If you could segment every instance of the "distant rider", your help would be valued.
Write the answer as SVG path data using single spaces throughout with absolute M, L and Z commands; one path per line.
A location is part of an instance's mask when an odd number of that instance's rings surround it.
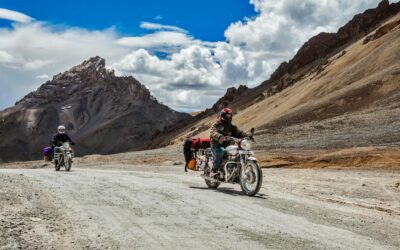
M 211 149 L 214 157 L 213 162 L 213 167 L 211 171 L 211 176 L 215 176 L 218 172 L 224 156 L 225 152 L 225 147 L 230 146 L 231 142 L 228 137 L 243 138 L 249 135 L 240 130 L 234 125 L 232 124 L 232 120 L 233 114 L 232 110 L 228 108 L 223 108 L 220 113 L 217 122 L 215 122 L 211 128 L 210 136 L 211 138 Z
M 64 142 L 68 142 L 72 145 L 76 145 L 75 144 L 71 139 L 68 134 L 65 133 L 66 129 L 65 130 L 65 126 L 61 125 L 57 128 L 58 133 L 54 135 L 51 143 L 53 150 L 54 153 L 57 153 L 57 150 L 60 145 L 61 147 Z

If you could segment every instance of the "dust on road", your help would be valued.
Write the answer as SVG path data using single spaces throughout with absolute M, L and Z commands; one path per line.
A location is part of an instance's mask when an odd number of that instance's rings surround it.
M 131 170 L 110 164 L 109 169 L 95 169 L 73 168 L 73 172 L 55 172 L 52 168 L 34 169 L 0 169 L 0 195 L 2 202 L 0 206 L 0 249 L 18 248 L 45 249 L 117 249 L 211 249 L 246 249 L 287 248 L 396 249 L 400 248 L 400 189 L 398 185 L 400 172 L 392 171 L 271 169 L 264 170 L 264 184 L 258 196 L 254 197 L 243 196 L 238 185 L 223 185 L 217 190 L 208 190 L 202 179 L 194 173 L 185 174 L 179 167 L 167 167 L 132 166 Z

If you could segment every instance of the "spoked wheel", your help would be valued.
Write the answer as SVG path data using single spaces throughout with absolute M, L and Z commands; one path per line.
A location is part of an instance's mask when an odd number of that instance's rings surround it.
M 216 180 L 214 181 L 210 181 L 212 180 L 205 179 L 206 185 L 209 187 L 207 188 L 213 189 L 217 189 L 220 184 L 220 182 Z M 209 165 L 207 164 L 204 169 L 204 175 L 208 177 L 210 176 L 211 169 Z
M 60 169 L 60 165 L 58 160 L 55 160 L 54 165 L 55 163 L 55 171 L 59 171 Z
M 70 171 L 71 169 L 72 163 L 72 159 L 70 158 L 68 158 L 67 162 L 65 167 L 66 171 Z
M 66 164 L 64 163 L 64 159 L 62 155 L 60 155 L 58 159 L 59 160 L 55 160 L 55 170 L 58 171 L 60 170 L 61 166 L 62 165 Z
M 240 183 L 243 193 L 249 196 L 253 196 L 258 193 L 261 187 L 262 183 L 262 171 L 261 169 L 255 161 L 249 161 L 244 167 L 241 174 L 240 179 Z

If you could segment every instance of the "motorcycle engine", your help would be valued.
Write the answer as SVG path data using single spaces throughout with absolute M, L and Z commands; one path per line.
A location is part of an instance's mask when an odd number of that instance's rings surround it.
M 235 179 L 233 178 L 236 174 L 237 167 L 237 163 L 235 162 L 230 162 L 230 161 L 225 164 L 225 169 L 224 167 L 226 174 L 225 172 L 226 176 L 225 180 L 228 181 L 232 181 Z
M 228 155 L 227 158 L 228 161 L 236 161 L 237 156 L 235 155 Z

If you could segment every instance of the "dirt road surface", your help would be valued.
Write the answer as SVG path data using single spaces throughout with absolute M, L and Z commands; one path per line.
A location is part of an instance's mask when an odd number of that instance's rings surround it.
M 56 172 L 50 167 L 39 169 L 0 169 L 0 249 L 196 249 L 386 249 L 400 249 L 400 171 L 322 169 L 318 170 L 296 169 L 264 169 L 264 184 L 258 197 L 247 197 L 242 194 L 238 185 L 223 185 L 217 190 L 208 190 L 203 180 L 195 173 L 184 173 L 181 167 L 162 167 L 109 165 L 101 169 L 76 167 L 70 172 Z

